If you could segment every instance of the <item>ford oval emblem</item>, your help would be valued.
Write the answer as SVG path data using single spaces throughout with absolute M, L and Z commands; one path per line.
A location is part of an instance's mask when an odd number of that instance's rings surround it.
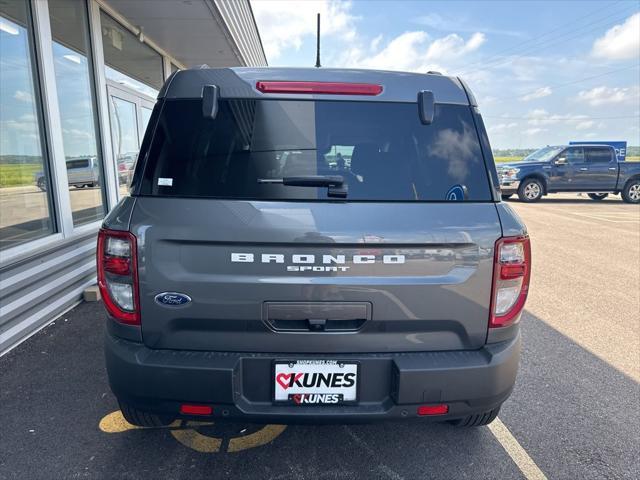
M 155 300 L 158 304 L 166 306 L 179 306 L 184 305 L 191 302 L 191 298 L 187 295 L 181 293 L 173 292 L 164 292 L 155 296 Z

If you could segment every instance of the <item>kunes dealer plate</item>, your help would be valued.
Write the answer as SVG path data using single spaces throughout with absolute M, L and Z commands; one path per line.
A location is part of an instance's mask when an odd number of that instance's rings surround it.
M 358 363 L 329 360 L 298 360 L 296 361 L 278 361 L 274 363 L 274 402 L 298 405 L 332 405 L 357 402 Z

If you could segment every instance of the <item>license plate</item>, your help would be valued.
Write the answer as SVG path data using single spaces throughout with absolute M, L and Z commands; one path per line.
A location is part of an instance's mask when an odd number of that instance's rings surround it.
M 301 405 L 319 405 L 326 404 L 331 405 L 357 402 L 358 363 L 329 360 L 298 360 L 296 361 L 279 361 L 274 364 L 274 402 Z

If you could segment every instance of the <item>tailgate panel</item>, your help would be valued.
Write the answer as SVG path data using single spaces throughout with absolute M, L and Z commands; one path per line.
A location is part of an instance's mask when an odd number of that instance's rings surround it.
M 139 270 L 143 339 L 151 348 L 222 351 L 313 353 L 421 351 L 479 348 L 486 340 L 493 262 L 493 246 L 501 231 L 495 207 L 492 203 L 388 203 L 270 202 L 138 197 L 130 228 L 139 241 Z M 307 305 L 307 308 L 279 309 L 276 316 L 288 314 L 296 328 L 277 329 L 269 322 L 268 305 Z M 179 307 L 156 304 L 154 297 L 163 291 L 187 294 L 193 301 Z M 324 320 L 333 327 L 303 329 L 308 320 Z M 349 326 L 337 322 L 362 320 Z

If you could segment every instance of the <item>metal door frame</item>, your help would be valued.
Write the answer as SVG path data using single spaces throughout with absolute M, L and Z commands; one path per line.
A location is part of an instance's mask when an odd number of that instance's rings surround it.
M 111 97 L 115 97 L 135 105 L 136 125 L 137 129 L 138 149 L 143 141 L 144 131 L 142 117 L 142 107 L 152 110 L 156 101 L 148 96 L 115 82 L 107 81 L 107 102 L 109 110 L 110 128 L 110 139 L 112 147 L 113 156 L 112 160 L 116 172 L 116 176 L 118 199 L 121 197 L 118 173 L 117 156 L 116 148 L 114 144 L 113 127 L 111 123 L 113 108 Z

